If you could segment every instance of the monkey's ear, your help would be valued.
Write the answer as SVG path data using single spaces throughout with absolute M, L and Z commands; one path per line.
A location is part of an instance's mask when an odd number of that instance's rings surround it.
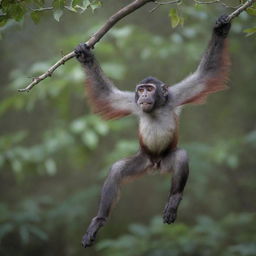
M 161 87 L 162 92 L 163 96 L 167 96 L 168 94 L 168 85 L 164 84 L 162 84 Z

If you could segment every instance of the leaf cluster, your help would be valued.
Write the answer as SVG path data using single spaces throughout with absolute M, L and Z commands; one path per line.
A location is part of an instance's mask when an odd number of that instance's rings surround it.
M 50 1 L 40 0 L 22 0 L 18 1 L 6 0 L 2 0 L 0 3 L 0 28 L 7 24 L 7 22 L 12 21 L 21 22 L 26 16 L 30 16 L 34 23 L 38 23 L 44 14 L 50 12 L 55 20 L 59 22 L 61 17 L 65 11 L 68 11 L 81 14 L 85 12 L 87 9 L 91 9 L 93 11 L 101 6 L 101 2 L 98 0 L 70 0 L 72 1 L 64 0 L 54 0 Z

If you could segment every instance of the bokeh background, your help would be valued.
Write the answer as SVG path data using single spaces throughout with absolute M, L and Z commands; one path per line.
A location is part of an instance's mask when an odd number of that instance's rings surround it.
M 183 111 L 180 122 L 180 146 L 188 151 L 190 158 L 190 175 L 176 224 L 168 225 L 162 223 L 161 214 L 167 199 L 170 183 L 170 176 L 149 175 L 123 187 L 121 200 L 115 209 L 109 222 L 100 232 L 95 245 L 87 250 L 80 246 L 81 238 L 97 209 L 101 186 L 112 162 L 135 153 L 138 147 L 136 118 L 131 117 L 107 122 L 92 114 L 85 97 L 84 88 L 85 77 L 77 60 L 71 60 L 57 70 L 53 77 L 45 80 L 28 93 L 18 93 L 17 89 L 26 86 L 33 77 L 42 73 L 65 53 L 71 51 L 78 43 L 86 41 L 105 21 L 116 10 L 130 1 L 105 1 L 102 7 L 93 13 L 89 10 L 82 15 L 66 12 L 57 23 L 50 12 L 46 12 L 37 26 L 26 16 L 22 26 L 12 21 L 1 30 L 3 37 L 0 42 L 0 211 L 0 256 L 7 256 L 57 256 L 89 255 L 94 256 L 167 256 L 256 256 L 256 250 L 256 157 L 256 100 L 255 35 L 246 37 L 242 30 L 255 25 L 256 20 L 245 13 L 234 20 L 229 42 L 232 63 L 229 84 L 230 89 L 208 97 L 207 104 L 199 106 L 187 106 Z M 195 69 L 210 37 L 212 26 L 219 15 L 233 10 L 219 5 L 201 5 L 197 7 L 189 0 L 179 10 L 184 18 L 184 25 L 173 29 L 168 14 L 171 6 L 163 6 L 151 13 L 152 5 L 148 5 L 128 16 L 115 26 L 95 47 L 95 52 L 104 70 L 120 89 L 133 90 L 137 82 L 150 74 L 170 84 L 177 82 Z

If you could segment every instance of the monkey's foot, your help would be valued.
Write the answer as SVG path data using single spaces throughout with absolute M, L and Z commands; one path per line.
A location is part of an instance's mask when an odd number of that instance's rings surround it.
M 106 220 L 105 218 L 96 217 L 92 219 L 91 223 L 88 228 L 86 234 L 83 236 L 82 241 L 82 246 L 86 248 L 87 247 L 91 246 L 95 240 L 96 239 L 96 235 L 98 231 L 104 224 Z
M 164 211 L 163 212 L 163 222 L 166 223 L 170 224 L 174 222 L 176 219 L 177 215 L 177 211 L 179 204 L 182 199 L 182 194 L 180 193 L 176 193 L 171 196 L 168 202 L 165 207 Z
M 177 213 L 177 208 L 173 208 L 169 203 L 167 203 L 164 210 L 163 215 L 163 222 L 169 224 L 173 223 L 176 219 Z
M 93 243 L 96 237 L 96 234 L 90 233 L 87 232 L 83 237 L 82 240 L 82 246 L 86 248 L 87 247 L 91 246 Z

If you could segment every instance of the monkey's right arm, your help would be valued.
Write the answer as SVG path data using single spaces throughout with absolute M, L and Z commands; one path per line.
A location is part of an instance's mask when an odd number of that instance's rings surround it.
M 115 87 L 113 83 L 109 80 L 102 70 L 100 66 L 97 62 L 94 56 L 86 44 L 81 44 L 76 47 L 75 51 L 77 59 L 81 63 L 85 70 L 87 78 L 87 85 L 86 87 L 87 95 L 94 111 L 99 114 L 105 119 L 117 119 L 135 112 L 136 111 L 135 96 L 134 92 L 121 91 Z

